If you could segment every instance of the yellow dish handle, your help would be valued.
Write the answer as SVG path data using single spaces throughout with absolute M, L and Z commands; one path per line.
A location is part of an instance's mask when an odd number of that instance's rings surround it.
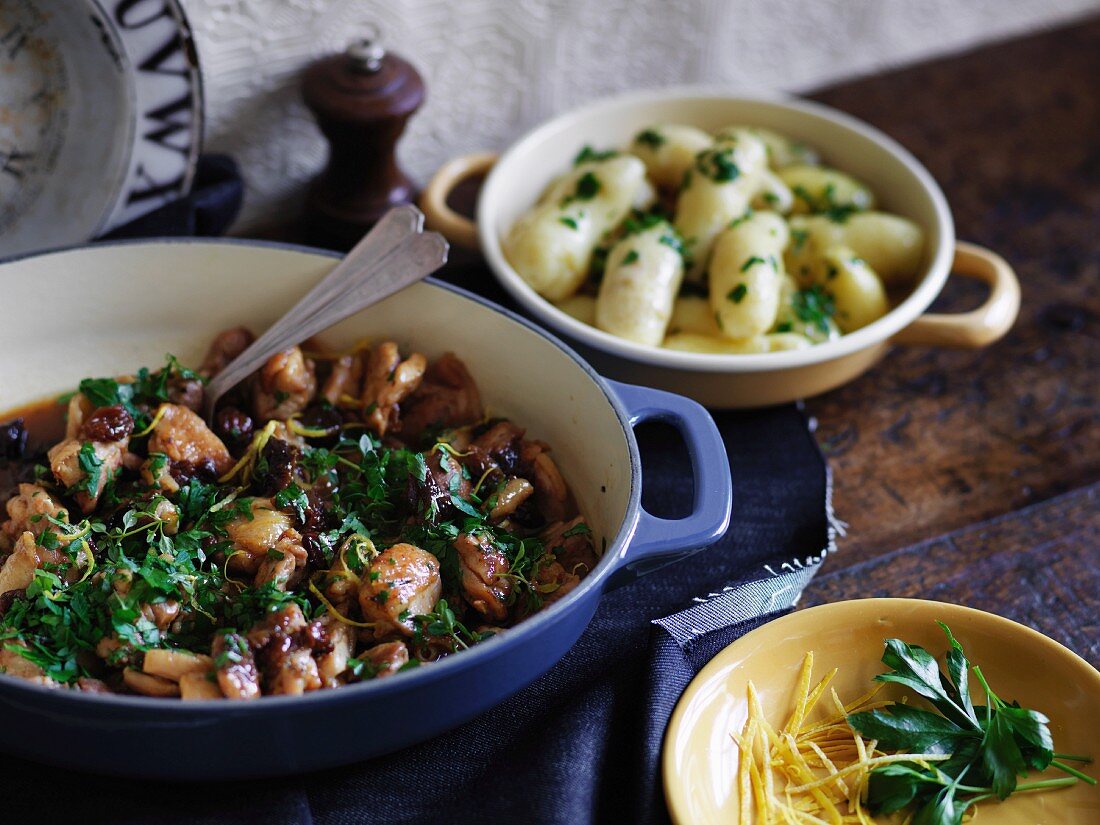
M 477 153 L 458 157 L 446 163 L 434 174 L 421 195 L 419 205 L 425 215 L 427 228 L 440 232 L 451 242 L 475 251 L 479 248 L 478 232 L 476 223 L 451 209 L 447 201 L 454 189 L 463 181 L 473 176 L 486 173 L 495 163 L 498 157 L 497 153 Z
M 928 345 L 971 349 L 985 347 L 1004 336 L 1016 320 L 1020 305 L 1020 286 L 1014 270 L 1002 257 L 984 247 L 957 241 L 952 273 L 986 282 L 990 287 L 990 294 L 981 306 L 970 312 L 950 314 L 927 313 L 921 316 L 891 338 L 892 343 L 906 345 Z

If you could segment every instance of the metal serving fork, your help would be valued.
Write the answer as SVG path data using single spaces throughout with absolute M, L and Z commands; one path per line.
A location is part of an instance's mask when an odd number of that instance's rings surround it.
M 272 356 L 313 336 L 355 313 L 376 303 L 437 270 L 447 261 L 448 244 L 439 233 L 423 231 L 424 216 L 416 207 L 409 205 L 391 209 L 363 239 L 323 278 L 285 314 L 216 376 L 205 388 L 204 414 L 212 425 L 217 402 L 225 393 L 254 372 Z

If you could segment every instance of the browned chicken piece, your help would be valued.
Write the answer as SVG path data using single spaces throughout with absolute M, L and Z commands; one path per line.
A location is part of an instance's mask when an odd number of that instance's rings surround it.
M 253 335 L 246 327 L 236 327 L 221 332 L 214 338 L 198 372 L 208 379 L 217 375 L 233 360 L 243 352 L 255 339 Z
M 140 470 L 142 482 L 149 486 L 170 494 L 178 492 L 180 487 L 178 482 L 172 477 L 168 457 L 161 453 L 157 453 L 149 456 L 142 464 Z
M 565 596 L 579 584 L 582 579 L 577 574 L 569 572 L 560 562 L 555 561 L 547 565 L 541 566 L 532 582 L 544 605 L 552 604 Z
M 321 688 L 322 683 L 313 651 L 317 647 L 331 649 L 327 634 L 320 622 L 307 623 L 298 604 L 292 603 L 269 614 L 248 632 L 248 641 L 256 652 L 256 658 L 264 680 L 265 694 L 296 695 Z
M 184 406 L 197 412 L 201 412 L 204 400 L 205 392 L 203 382 L 197 378 L 186 378 L 176 375 L 169 379 L 167 386 L 167 399 L 172 403 Z
M 102 637 L 97 644 L 95 650 L 96 655 L 112 666 L 119 666 L 131 664 L 131 654 L 135 651 L 129 644 L 125 645 L 120 641 L 116 634 L 112 633 L 111 635 Z
M 550 456 L 546 445 L 537 441 L 525 441 L 521 451 L 521 462 L 524 468 L 524 475 L 528 476 L 535 489 L 535 502 L 542 517 L 548 522 L 560 521 L 571 515 L 572 509 L 568 487 L 554 461 Z
M 82 441 L 78 439 L 65 439 L 48 450 L 47 457 L 55 479 L 67 490 L 80 486 L 74 497 L 85 514 L 91 513 L 108 482 L 116 475 L 122 464 L 122 459 L 129 441 L 128 437 L 121 441 L 115 442 Z M 93 465 L 95 469 L 90 473 L 84 469 L 83 463 Z
M 409 434 L 417 434 L 430 427 L 456 427 L 476 422 L 483 418 L 483 411 L 477 386 L 462 361 L 452 353 L 448 352 L 431 364 L 425 372 L 424 381 L 406 404 L 402 425 L 402 431 Z
M 421 353 L 413 353 L 402 362 L 396 343 L 388 341 L 376 345 L 371 351 L 366 364 L 361 402 L 367 409 L 366 422 L 379 435 L 383 435 L 390 430 L 398 428 L 401 415 L 401 404 L 421 385 L 427 366 L 426 358 Z
M 434 449 L 424 454 L 428 472 L 422 480 L 410 477 L 410 501 L 416 504 L 418 512 L 427 512 L 434 507 L 435 511 L 449 515 L 456 512 L 452 497 L 468 498 L 472 487 L 470 480 L 462 473 L 462 466 L 454 458 L 444 451 Z
M 235 632 L 222 632 L 214 636 L 211 650 L 218 684 L 225 697 L 236 700 L 248 700 L 258 698 L 261 694 L 259 682 L 260 677 L 251 648 L 243 636 Z
M 312 362 L 302 354 L 301 347 L 291 347 L 271 356 L 256 375 L 256 380 L 252 388 L 252 409 L 258 421 L 267 421 L 274 418 L 283 421 L 305 409 L 317 391 L 317 376 Z
M 360 586 L 358 597 L 361 610 L 365 621 L 375 623 L 374 634 L 377 639 L 397 631 L 411 636 L 416 628 L 415 616 L 432 612 L 441 595 L 442 587 L 439 562 L 433 554 L 411 544 L 399 543 L 387 549 L 374 559 Z
M 582 516 L 577 516 L 568 521 L 556 523 L 546 528 L 542 535 L 544 547 L 555 555 L 566 571 L 586 575 L 594 569 L 598 561 L 593 542 L 592 533 L 587 527 Z
M 410 660 L 406 645 L 400 641 L 394 641 L 373 646 L 363 651 L 359 658 L 369 663 L 374 673 L 374 678 L 384 678 L 395 674 Z
M 165 453 L 171 465 L 191 469 L 204 468 L 216 476 L 221 476 L 233 467 L 233 460 L 226 446 L 207 426 L 203 419 L 189 408 L 174 404 L 164 404 L 163 412 L 148 441 L 148 453 Z
M 356 599 L 358 590 L 358 577 L 349 570 L 343 553 L 338 553 L 334 562 L 325 576 L 323 584 L 323 589 L 326 597 L 333 606 L 342 614 L 346 614 L 352 602 Z
M 508 473 L 514 474 L 518 467 L 522 445 L 521 441 L 526 431 L 509 421 L 505 420 L 496 422 L 474 440 L 471 446 L 485 453 L 499 466 Z
M 465 426 L 447 429 L 440 432 L 438 440 L 447 443 L 457 452 L 466 452 L 469 447 L 473 442 L 474 438 L 473 429 L 475 428 L 471 425 L 463 425 Z
M 90 400 L 83 394 L 78 392 L 74 394 L 68 403 L 66 417 L 66 431 L 65 438 L 77 438 L 85 418 L 93 412 L 94 408 Z
M 349 626 L 327 615 L 319 621 L 324 625 L 332 649 L 318 657 L 317 664 L 318 672 L 325 688 L 339 687 L 341 683 L 338 678 L 347 670 L 348 660 L 354 655 L 355 638 L 354 634 Z
M 145 603 L 141 604 L 140 610 L 144 618 L 151 622 L 162 632 L 167 631 L 170 626 L 180 614 L 181 606 L 179 602 L 173 599 L 166 600 L 149 604 Z
M 457 551 L 461 573 L 461 584 L 465 600 L 481 615 L 493 621 L 500 622 L 506 619 L 508 614 L 507 600 L 512 591 L 512 580 L 504 576 L 509 570 L 508 560 L 501 550 L 493 546 L 487 537 L 460 534 L 453 545 Z
M 88 677 L 81 677 L 77 679 L 77 687 L 81 692 L 103 694 L 110 694 L 112 692 L 106 683 L 99 679 Z
M 179 512 L 175 504 L 165 498 L 161 498 L 157 503 L 153 511 L 153 515 L 161 524 L 161 528 L 166 535 L 173 536 L 177 534 L 179 523 Z
M 58 528 L 49 521 L 49 517 L 64 522 L 68 522 L 68 512 L 42 487 L 36 484 L 22 483 L 18 485 L 18 493 L 7 501 L 6 508 L 8 519 L 0 525 L 0 529 L 13 539 L 28 531 L 37 537 L 47 530 L 59 532 Z
M 305 692 L 320 689 L 322 685 L 316 661 L 313 657 L 311 649 L 307 647 L 293 647 L 287 651 L 279 650 L 277 654 L 269 657 L 272 663 L 265 669 L 267 675 L 266 684 L 269 693 L 273 695 L 300 695 Z
M 60 688 L 61 684 L 49 677 L 43 669 L 26 658 L 14 648 L 26 649 L 26 644 L 20 640 L 7 640 L 0 647 L 0 673 L 20 678 L 41 686 L 52 688 Z
M 306 628 L 308 624 L 302 611 L 298 604 L 292 602 L 279 609 L 268 613 L 247 632 L 247 640 L 253 649 L 260 649 L 265 647 L 277 638 L 289 637 Z
M 322 398 L 333 406 L 337 405 L 342 397 L 347 396 L 358 399 L 360 383 L 362 376 L 362 360 L 358 354 L 340 356 L 332 362 L 330 374 L 324 383 L 321 392 Z
M 498 489 L 487 501 L 491 506 L 489 517 L 490 521 L 497 523 L 515 513 L 518 508 L 534 494 L 535 489 L 527 480 L 520 478 L 511 478 L 502 485 Z
M 67 558 L 61 551 L 38 546 L 35 542 L 35 536 L 29 531 L 21 534 L 16 540 L 14 549 L 0 567 L 0 594 L 27 588 L 34 581 L 34 571 L 46 564 L 58 565 Z
M 225 529 L 234 546 L 227 563 L 228 571 L 255 576 L 254 584 L 258 586 L 268 581 L 275 582 L 277 587 L 285 590 L 288 583 L 304 570 L 308 555 L 302 545 L 302 535 L 293 528 L 290 516 L 276 508 L 270 498 L 254 498 L 250 504 L 251 517 L 240 516 L 230 521 Z
M 268 551 L 264 558 L 260 561 L 253 583 L 257 587 L 270 582 L 278 589 L 284 591 L 289 587 L 296 585 L 304 573 L 308 560 L 308 554 L 302 544 L 302 537 L 295 529 L 288 529 Z

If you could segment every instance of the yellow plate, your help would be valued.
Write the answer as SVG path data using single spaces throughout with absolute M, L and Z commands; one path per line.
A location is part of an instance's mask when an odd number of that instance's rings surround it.
M 938 602 L 907 599 L 869 599 L 834 603 L 796 612 L 752 631 L 720 652 L 693 680 L 678 703 L 665 738 L 663 754 L 664 789 L 672 820 L 679 825 L 738 822 L 738 750 L 730 734 L 741 729 L 747 717 L 746 685 L 752 679 L 770 722 L 780 726 L 789 712 L 799 669 L 808 649 L 815 652 L 814 682 L 834 667 L 841 669 L 833 683 L 842 700 L 851 701 L 867 692 L 876 674 L 886 671 L 880 660 L 885 638 L 896 637 L 922 646 L 942 660 L 946 639 L 934 621 L 946 622 L 1000 697 L 1046 713 L 1057 751 L 1100 757 L 1100 673 L 1068 649 L 1028 627 L 985 612 Z M 1100 789 L 1080 782 L 1068 789 L 1013 797 L 1003 803 L 982 803 L 978 820 L 1001 825 L 1093 825 L 1100 822 Z M 1097 776 L 1096 763 L 1084 766 L 1085 772 Z M 973 687 L 981 697 L 981 689 L 972 678 Z

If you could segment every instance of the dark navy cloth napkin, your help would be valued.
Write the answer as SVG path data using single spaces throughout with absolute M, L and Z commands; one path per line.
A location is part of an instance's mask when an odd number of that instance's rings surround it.
M 605 595 L 590 627 L 564 659 L 525 690 L 460 729 L 388 757 L 301 777 L 195 786 L 94 778 L 0 756 L 5 822 L 41 821 L 233 825 L 245 823 L 344 825 L 383 823 L 657 823 L 668 821 L 660 786 L 660 748 L 665 726 L 680 694 L 700 667 L 730 641 L 789 608 L 832 544 L 827 468 L 801 412 L 793 406 L 769 410 L 720 413 L 715 415 L 727 443 L 734 480 L 733 520 L 729 533 L 716 545 Z M 693 487 L 683 447 L 665 425 L 645 425 L 638 433 L 643 450 L 644 505 L 656 514 L 671 518 L 688 512 Z M 370 737 L 368 729 L 346 731 L 348 736 Z

